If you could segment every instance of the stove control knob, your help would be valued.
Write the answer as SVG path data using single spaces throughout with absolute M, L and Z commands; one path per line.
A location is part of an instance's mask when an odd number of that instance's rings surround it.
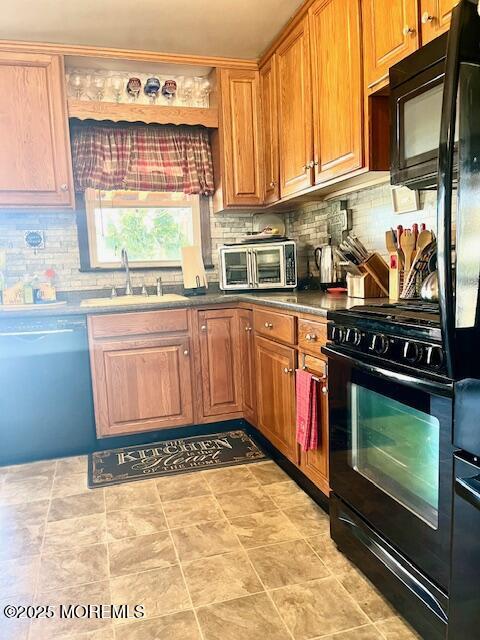
M 358 329 L 354 328 L 348 328 L 346 331 L 345 338 L 345 342 L 351 345 L 355 346 L 359 346 L 362 340 L 362 335 L 360 331 Z
M 406 341 L 403 348 L 403 358 L 413 365 L 420 362 L 422 358 L 423 354 L 423 347 L 419 343 Z
M 433 369 L 439 369 L 443 366 L 444 356 L 443 351 L 441 347 L 430 345 L 427 350 L 426 364 Z
M 336 343 L 336 344 L 340 344 L 344 342 L 346 333 L 344 328 L 340 326 L 333 326 L 331 335 L 332 341 Z
M 385 355 L 388 351 L 390 347 L 390 341 L 385 335 L 381 334 L 373 334 L 371 341 L 370 350 L 374 352 L 378 355 Z

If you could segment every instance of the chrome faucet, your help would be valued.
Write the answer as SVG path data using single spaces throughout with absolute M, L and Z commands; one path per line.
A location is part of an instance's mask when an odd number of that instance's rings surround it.
M 129 264 L 127 250 L 124 248 L 122 248 L 121 253 L 121 263 L 125 270 L 126 279 L 125 294 L 128 296 L 133 294 L 131 283 Z
M 163 286 L 161 277 L 157 277 L 156 282 L 156 292 L 157 296 L 163 296 Z

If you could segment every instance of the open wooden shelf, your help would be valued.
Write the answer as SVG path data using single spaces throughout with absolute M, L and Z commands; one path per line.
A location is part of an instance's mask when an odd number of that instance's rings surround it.
M 139 122 L 150 124 L 195 125 L 202 125 L 209 128 L 218 128 L 218 108 L 182 107 L 138 104 L 134 103 L 129 104 L 110 102 L 98 102 L 74 99 L 68 98 L 68 114 L 70 118 L 77 118 L 81 120 L 114 121 Z

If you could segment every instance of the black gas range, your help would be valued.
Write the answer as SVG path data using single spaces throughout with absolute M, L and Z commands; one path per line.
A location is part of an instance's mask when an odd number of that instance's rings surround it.
M 452 385 L 447 376 L 438 305 L 432 303 L 414 302 L 403 302 L 374 305 L 356 306 L 346 310 L 329 313 L 328 337 L 334 347 L 347 354 L 356 355 L 373 363 L 391 368 L 395 371 L 404 371 L 417 375 L 422 374 L 428 380 L 436 381 L 450 389 Z
M 453 385 L 446 372 L 438 307 L 432 304 L 404 302 L 395 304 L 366 305 L 329 313 L 328 342 L 323 351 L 328 356 L 330 437 L 331 535 L 339 547 L 358 565 L 419 631 L 424 638 L 444 638 L 447 624 L 451 503 Z

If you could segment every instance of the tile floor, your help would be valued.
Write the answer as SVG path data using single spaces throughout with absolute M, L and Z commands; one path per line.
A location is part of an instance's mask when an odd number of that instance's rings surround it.
M 130 483 L 90 491 L 86 486 L 86 457 L 51 461 L 0 469 L 0 637 L 4 640 L 286 640 L 405 640 L 418 637 L 337 549 L 329 537 L 328 517 L 273 461 Z M 143 604 L 147 615 L 142 621 L 112 621 L 99 619 L 15 621 L 4 618 L 4 605 L 58 604 Z

